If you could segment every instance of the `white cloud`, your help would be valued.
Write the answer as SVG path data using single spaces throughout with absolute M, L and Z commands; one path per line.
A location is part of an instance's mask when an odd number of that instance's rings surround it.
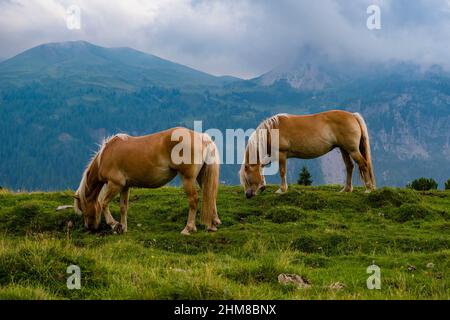
M 450 7 L 447 0 L 381 0 L 345 1 L 319 0 L 315 1 L 283 0 L 278 1 L 260 0 L 231 1 L 227 0 L 154 0 L 150 1 L 138 0 L 117 1 L 102 0 L 0 0 L 0 57 L 7 57 L 40 43 L 81 39 L 105 46 L 130 46 L 214 74 L 231 74 L 244 77 L 256 76 L 282 63 L 306 45 L 315 47 L 334 57 L 345 57 L 354 61 L 382 61 L 390 59 L 410 60 L 420 63 L 448 64 L 450 53 Z M 78 5 L 82 12 L 82 30 L 67 30 L 65 22 L 65 9 L 72 4 Z M 370 31 L 366 28 L 366 7 L 371 4 L 377 4 L 381 7 L 382 30 Z

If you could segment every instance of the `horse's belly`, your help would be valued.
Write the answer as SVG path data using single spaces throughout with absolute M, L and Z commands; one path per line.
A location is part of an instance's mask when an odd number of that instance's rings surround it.
M 324 155 L 334 149 L 334 146 L 330 144 L 322 144 L 324 145 L 308 146 L 300 146 L 296 148 L 291 148 L 287 153 L 288 158 L 314 159 Z
M 132 177 L 128 177 L 127 185 L 131 186 L 145 188 L 158 188 L 163 186 L 170 182 L 177 174 L 177 172 L 168 168 L 166 169 L 153 169 L 147 172 L 146 172 L 139 176 Z

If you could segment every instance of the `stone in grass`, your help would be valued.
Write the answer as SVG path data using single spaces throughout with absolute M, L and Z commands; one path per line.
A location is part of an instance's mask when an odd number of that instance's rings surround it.
M 345 288 L 345 284 L 344 284 L 340 282 L 335 282 L 328 286 L 329 289 L 332 290 L 341 290 Z
M 413 271 L 417 270 L 417 267 L 414 265 L 408 264 L 407 267 L 408 272 L 409 271 Z
M 287 285 L 293 285 L 297 287 L 302 289 L 311 287 L 311 285 L 308 280 L 303 277 L 300 276 L 295 274 L 280 274 L 278 277 L 278 281 L 280 284 Z
M 434 265 L 432 262 L 428 262 L 430 263 L 427 263 L 426 267 L 431 269 L 432 267 L 433 269 Z
M 60 206 L 59 206 L 55 209 L 58 211 L 66 210 L 68 209 L 72 209 L 75 207 L 72 205 L 62 205 Z

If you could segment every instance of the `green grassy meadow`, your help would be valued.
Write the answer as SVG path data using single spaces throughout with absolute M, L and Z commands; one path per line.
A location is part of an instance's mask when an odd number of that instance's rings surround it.
M 92 234 L 83 231 L 82 219 L 71 210 L 55 211 L 57 206 L 72 203 L 72 191 L 45 193 L 11 193 L 0 189 L 0 299 L 450 299 L 449 269 L 450 265 L 450 191 L 417 192 L 409 189 L 383 188 L 366 195 L 359 187 L 351 194 L 339 193 L 339 186 L 305 187 L 291 185 L 288 193 L 281 195 L 275 194 L 276 186 L 269 186 L 263 194 L 247 201 L 240 187 L 222 186 L 219 193 L 218 208 L 222 223 L 217 233 L 208 233 L 198 224 L 198 232 L 187 237 L 180 234 L 186 222 L 188 209 L 187 200 L 181 188 L 169 187 L 152 190 L 131 190 L 128 229 L 128 233 L 124 235 L 113 234 L 103 220 L 100 233 Z M 67 268 L 71 263 L 81 267 L 81 290 L 70 290 L 66 288 Z M 291 273 L 302 276 L 312 286 L 302 289 L 278 283 L 278 274 Z M 369 290 L 366 285 L 368 265 L 377 264 L 381 269 L 381 290 Z M 112 214 L 118 219 L 118 198 L 111 207 Z M 72 229 L 66 228 L 70 220 L 74 225 Z

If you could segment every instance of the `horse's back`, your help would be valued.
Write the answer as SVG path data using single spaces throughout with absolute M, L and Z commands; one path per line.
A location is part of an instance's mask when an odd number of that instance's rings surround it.
M 312 125 L 317 125 L 321 123 L 339 122 L 346 121 L 350 120 L 354 118 L 354 114 L 350 112 L 343 110 L 330 110 L 322 112 L 313 114 L 302 115 L 288 114 L 285 113 L 276 115 L 281 123 L 286 122 L 295 124 Z
M 171 139 L 172 132 L 177 129 L 175 128 L 160 132 L 143 136 L 138 136 L 116 135 L 106 143 L 101 153 L 100 174 L 105 181 L 112 181 L 120 185 L 124 185 L 144 187 L 159 187 L 171 181 L 177 174 L 170 167 Z
M 340 110 L 333 110 L 309 115 L 279 115 L 280 149 L 285 149 L 291 157 L 310 158 L 315 158 L 325 154 L 338 146 L 359 143 L 360 135 L 360 128 L 353 114 L 349 112 Z

